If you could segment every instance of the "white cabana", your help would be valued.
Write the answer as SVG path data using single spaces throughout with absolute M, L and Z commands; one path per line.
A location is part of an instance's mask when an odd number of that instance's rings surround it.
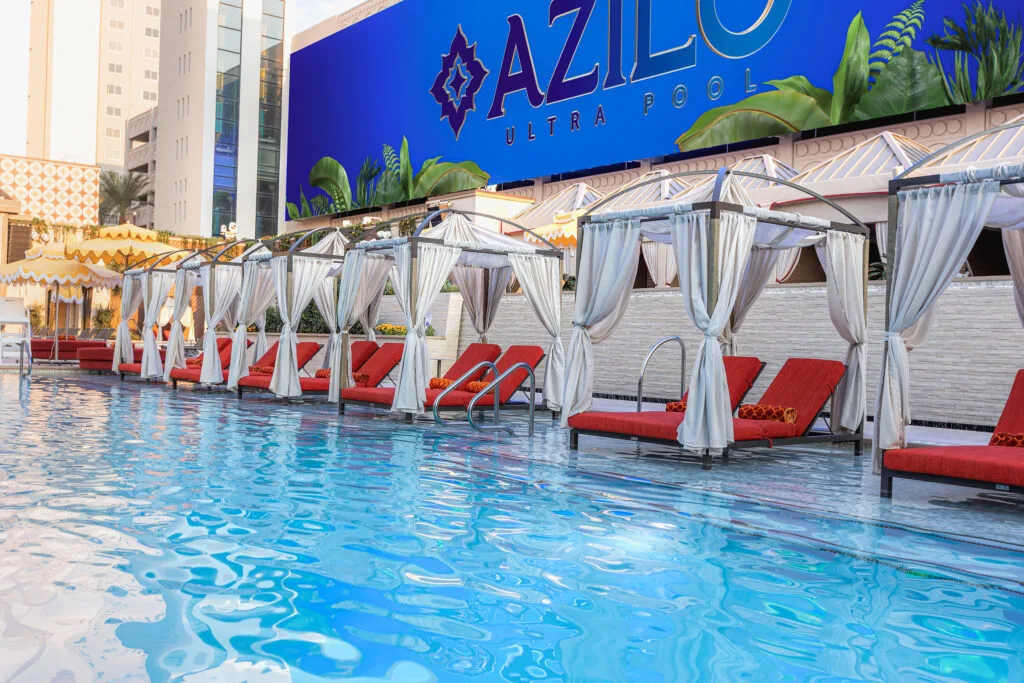
M 228 334 L 233 333 L 236 325 L 238 312 L 238 302 L 241 285 L 241 264 L 239 260 L 223 261 L 229 252 L 244 243 L 236 242 L 223 247 L 209 263 L 202 264 L 199 269 L 198 284 L 202 287 L 204 322 L 203 354 L 200 377 L 200 383 L 208 385 L 220 384 L 224 382 L 223 368 L 218 350 L 217 337 L 217 327 L 222 327 Z
M 233 333 L 231 360 L 226 388 L 233 391 L 238 385 L 239 379 L 249 375 L 248 350 L 248 329 L 251 324 L 257 327 L 257 338 L 252 351 L 252 358 L 257 359 L 264 355 L 268 348 L 266 332 L 266 311 L 275 303 L 275 290 L 273 278 L 270 269 L 270 260 L 273 254 L 262 241 L 248 248 L 241 257 L 241 278 L 237 320 L 237 324 Z
M 175 272 L 175 290 L 174 305 L 171 317 L 171 324 L 165 356 L 163 380 L 170 383 L 172 370 L 186 368 L 185 341 L 183 321 L 189 309 L 192 294 L 198 280 L 198 269 L 202 262 L 198 257 L 194 256 L 188 258 L 179 264 Z
M 296 351 L 298 322 L 303 310 L 310 304 L 319 289 L 328 281 L 333 289 L 334 278 L 330 274 L 342 261 L 347 241 L 339 229 L 334 228 L 313 245 L 302 250 L 298 249 L 325 230 L 314 230 L 300 236 L 285 255 L 274 256 L 270 263 L 275 294 L 282 321 L 282 326 L 274 370 L 269 389 L 280 398 L 290 398 L 302 395 Z
M 427 216 L 413 237 L 360 243 L 354 248 L 366 252 L 367 258 L 343 273 L 342 296 L 348 297 L 345 277 L 351 282 L 364 282 L 364 272 L 373 258 L 393 260 L 390 277 L 399 303 L 406 316 L 407 335 L 391 411 L 414 415 L 423 414 L 429 377 L 426 331 L 426 317 L 431 304 L 456 268 L 465 269 L 460 276 L 464 299 L 474 301 L 473 323 L 479 334 L 485 335 L 505 289 L 494 284 L 505 280 L 513 273 L 551 338 L 547 356 L 544 390 L 545 401 L 552 410 L 560 410 L 560 379 L 564 356 L 560 336 L 561 251 L 553 248 L 543 249 L 480 227 L 472 221 L 472 217 L 493 218 L 476 212 L 446 210 Z M 432 220 L 440 215 L 446 215 L 438 226 L 426 228 Z M 339 322 L 348 305 L 339 297 Z M 371 289 L 370 295 L 380 298 L 377 290 Z M 467 271 L 485 271 L 481 276 Z
M 1024 227 L 1024 117 L 1019 117 L 1010 123 L 956 142 L 915 165 L 890 184 L 888 234 L 888 260 L 891 265 L 887 288 L 887 311 L 885 349 L 875 411 L 875 471 L 881 471 L 882 455 L 886 450 L 907 447 L 906 429 L 911 423 L 909 350 L 923 342 L 928 332 L 927 317 L 935 303 L 957 273 L 984 228 L 1002 229 L 1019 311 L 1024 294 L 1020 258 L 1021 232 Z
M 863 425 L 865 397 L 863 352 L 866 266 L 865 239 L 868 229 L 862 225 L 841 225 L 828 221 L 768 210 L 755 205 L 737 178 L 760 176 L 720 169 L 714 183 L 697 185 L 688 195 L 688 201 L 594 214 L 582 220 L 579 273 L 572 335 L 567 358 L 562 424 L 567 427 L 569 416 L 588 410 L 592 404 L 593 360 L 591 345 L 609 336 L 626 309 L 643 239 L 672 245 L 679 268 L 681 289 L 688 315 L 704 336 L 691 373 L 688 404 L 677 440 L 688 450 L 710 453 L 723 451 L 733 440 L 733 424 L 720 341 L 744 287 L 763 287 L 764 279 L 752 277 L 750 263 L 756 250 L 803 248 L 827 240 L 827 255 L 842 276 L 830 280 L 829 303 L 843 311 L 842 317 L 831 311 L 849 344 L 845 393 L 844 424 L 858 439 Z M 854 440 L 847 436 L 836 435 L 834 440 Z

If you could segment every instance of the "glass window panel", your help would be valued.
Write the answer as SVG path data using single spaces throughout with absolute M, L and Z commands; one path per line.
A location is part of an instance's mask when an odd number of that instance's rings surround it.
M 218 31 L 218 48 L 221 50 L 226 50 L 238 53 L 241 51 L 241 31 L 221 27 Z
M 284 5 L 284 0 L 263 0 L 263 13 L 278 17 L 283 17 L 285 8 Z
M 236 74 L 240 68 L 240 54 L 219 50 L 217 54 L 217 71 L 223 73 L 230 73 L 234 68 Z
M 278 39 L 283 39 L 283 19 L 277 17 L 265 16 L 263 18 L 263 30 L 262 35 L 268 37 Z

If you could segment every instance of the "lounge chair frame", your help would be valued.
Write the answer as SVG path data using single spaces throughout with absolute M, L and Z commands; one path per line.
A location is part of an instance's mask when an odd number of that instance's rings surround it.
M 1024 493 L 1024 487 L 1001 483 L 988 482 L 970 479 L 958 478 L 931 474 L 910 472 L 890 469 L 884 466 L 884 452 L 881 473 L 880 496 L 884 498 L 892 498 L 893 480 L 897 478 L 913 480 L 986 490 L 1016 493 Z

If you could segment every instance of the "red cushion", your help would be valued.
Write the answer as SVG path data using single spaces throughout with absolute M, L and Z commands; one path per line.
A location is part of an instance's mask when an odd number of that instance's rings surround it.
M 328 393 L 330 386 L 330 378 L 304 377 L 300 377 L 300 385 L 303 393 Z
M 359 374 L 365 374 L 369 376 L 365 386 L 370 387 L 377 387 L 398 364 L 401 360 L 404 347 L 403 343 L 392 342 L 383 344 L 368 360 L 354 371 Z
M 501 354 L 501 347 L 491 344 L 473 343 L 466 348 L 444 376 L 446 379 L 457 380 L 478 364 L 485 361 L 495 362 Z M 458 389 L 463 390 L 469 382 L 480 380 L 488 370 L 486 367 L 480 369 L 462 383 Z
M 994 432 L 1019 433 L 1024 432 L 1024 370 L 1020 370 L 1017 374 L 1009 396 Z
M 762 370 L 762 362 L 756 357 L 727 356 L 723 359 L 730 395 L 731 406 L 734 412 L 738 407 L 740 403 L 754 385 Z M 681 402 L 686 403 L 688 398 L 688 390 L 682 397 Z
M 360 369 L 379 348 L 376 342 L 361 340 L 352 342 L 351 347 L 351 367 L 355 370 Z
M 217 342 L 217 346 L 219 350 L 218 354 L 222 368 L 227 368 L 231 365 L 232 351 L 232 338 L 218 339 Z
M 676 441 L 678 429 L 685 414 L 661 411 L 633 412 L 608 412 L 588 411 L 569 418 L 569 426 L 575 429 L 659 439 L 669 441 Z
M 261 366 L 275 366 L 277 353 L 279 346 L 279 342 L 275 342 L 263 356 L 253 362 L 252 365 Z
M 950 477 L 990 483 L 1024 486 L 1024 449 L 1009 447 L 980 446 L 933 446 L 919 448 L 899 449 L 887 451 L 884 456 L 885 467 L 893 470 Z
M 243 387 L 265 389 L 269 389 L 273 374 L 251 373 L 249 375 L 239 378 L 238 385 Z
M 141 375 L 141 362 L 139 363 L 123 363 L 119 365 L 118 370 L 119 374 L 128 374 Z M 112 364 L 112 358 L 111 361 Z
M 299 342 L 296 346 L 297 369 L 301 370 L 315 357 L 322 347 L 322 345 L 316 342 Z
M 544 357 L 545 351 L 540 346 L 510 346 L 501 357 L 497 363 L 499 375 L 518 363 L 525 362 L 535 371 Z M 526 370 L 521 369 L 514 372 L 502 383 L 500 391 L 500 402 L 505 403 L 510 400 L 520 385 L 528 380 L 529 376 Z M 479 403 L 483 406 L 483 400 Z
M 793 408 L 797 411 L 796 434 L 801 435 L 805 434 L 815 421 L 834 391 L 845 372 L 845 366 L 839 361 L 812 359 L 790 359 L 783 366 L 758 403 L 765 405 L 784 406 Z
M 174 380 L 195 383 L 200 383 L 201 373 L 201 368 L 190 368 L 184 369 L 180 368 L 176 368 L 171 371 L 171 378 Z M 224 382 L 228 380 L 229 371 L 225 370 L 222 373 Z
M 756 441 L 796 437 L 803 434 L 795 424 L 762 420 L 734 419 L 734 438 L 736 442 L 747 441 Z
M 373 403 L 389 406 L 393 403 L 395 389 L 392 387 L 355 387 L 341 390 L 341 399 L 346 400 Z

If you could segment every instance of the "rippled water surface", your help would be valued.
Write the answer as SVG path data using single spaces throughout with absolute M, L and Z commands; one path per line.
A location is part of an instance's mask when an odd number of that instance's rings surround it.
M 1015 551 L 836 516 L 828 517 L 702 492 L 586 472 L 564 455 L 564 435 L 545 428 L 533 445 L 507 444 L 356 413 L 340 420 L 328 407 L 284 405 L 96 380 L 34 379 L 30 386 L 0 374 L 0 680 L 309 681 L 347 679 L 364 681 L 555 680 L 600 681 L 789 680 L 1024 680 L 1024 557 Z

